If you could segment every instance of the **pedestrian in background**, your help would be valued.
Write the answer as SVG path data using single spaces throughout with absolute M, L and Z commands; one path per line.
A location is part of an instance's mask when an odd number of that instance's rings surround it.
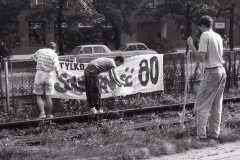
M 94 114 L 99 113 L 103 113 L 103 111 L 101 107 L 101 98 L 100 87 L 99 83 L 98 76 L 100 73 L 110 71 L 110 75 L 113 79 L 116 84 L 120 86 L 123 85 L 125 85 L 125 82 L 120 79 L 115 70 L 116 67 L 119 66 L 124 63 L 124 58 L 121 56 L 116 56 L 114 59 L 114 60 L 110 58 L 104 58 L 106 57 L 96 59 L 90 62 L 87 67 L 84 71 L 85 81 L 86 95 L 88 104 L 91 110 Z
M 47 46 L 46 48 L 40 49 L 30 57 L 37 62 L 36 69 L 36 71 L 34 83 L 33 93 L 36 94 L 37 102 L 40 112 L 39 119 L 46 118 L 53 118 L 52 113 L 51 115 L 52 107 L 52 96 L 54 92 L 54 82 L 53 78 L 54 72 L 55 70 L 58 77 L 59 65 L 59 60 L 57 55 L 55 51 L 56 51 L 57 46 L 54 42 L 50 42 Z M 44 106 L 44 101 L 42 96 L 44 95 L 45 93 L 46 103 L 46 111 L 45 113 Z
M 225 86 L 226 80 L 226 74 L 225 70 L 223 66 L 224 61 L 222 57 L 223 53 L 223 41 L 220 35 L 212 30 L 213 23 L 213 19 L 209 16 L 203 16 L 200 20 L 198 24 L 199 29 L 203 32 L 200 37 L 199 46 L 198 50 L 194 47 L 192 38 L 190 36 L 187 40 L 187 43 L 192 51 L 193 55 L 200 60 L 205 63 L 205 67 L 203 76 L 200 85 L 196 99 L 195 98 L 194 112 L 196 116 L 197 128 L 197 139 L 204 140 L 208 138 L 212 139 L 218 139 L 220 131 L 221 116 L 222 112 L 223 94 Z M 207 133 L 207 127 L 208 129 L 208 136 Z

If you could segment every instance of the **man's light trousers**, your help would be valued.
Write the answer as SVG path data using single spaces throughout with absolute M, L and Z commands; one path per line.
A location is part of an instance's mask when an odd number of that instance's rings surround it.
M 207 136 L 206 129 L 207 131 L 207 126 L 208 124 L 209 137 L 218 138 L 220 131 L 221 116 L 222 112 L 223 94 L 225 86 L 226 80 L 226 72 L 224 68 L 225 67 L 219 66 L 221 67 L 210 69 L 205 69 L 205 72 L 201 81 L 201 82 L 195 102 L 194 109 L 195 115 L 196 113 L 197 131 L 197 135 L 201 138 L 206 138 Z

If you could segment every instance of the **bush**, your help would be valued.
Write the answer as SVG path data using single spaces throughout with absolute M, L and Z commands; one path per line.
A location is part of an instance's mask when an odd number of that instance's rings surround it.
M 165 38 L 160 38 L 160 40 L 158 41 L 152 40 L 148 42 L 145 42 L 148 47 L 158 52 L 159 53 L 164 53 L 175 52 L 176 50 L 174 49 L 171 41 Z

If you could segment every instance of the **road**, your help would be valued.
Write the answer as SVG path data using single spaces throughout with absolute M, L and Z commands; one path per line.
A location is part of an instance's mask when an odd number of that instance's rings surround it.
M 236 142 L 223 144 L 219 144 L 213 147 L 206 147 L 208 148 L 190 150 L 184 153 L 177 154 L 173 155 L 165 156 L 158 158 L 153 158 L 149 160 L 240 160 L 240 141 L 238 141 Z

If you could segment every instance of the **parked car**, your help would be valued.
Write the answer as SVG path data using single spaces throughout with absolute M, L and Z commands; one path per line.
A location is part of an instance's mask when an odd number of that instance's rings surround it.
M 100 57 L 110 55 L 108 54 L 112 53 L 110 49 L 105 45 L 97 44 L 92 44 L 90 45 L 81 45 L 77 46 L 68 54 L 62 55 L 64 56 L 59 56 L 59 60 L 62 61 L 79 61 L 78 59 L 81 57 L 87 56 L 94 57 Z
M 101 57 L 106 57 L 113 58 L 116 56 L 120 55 L 125 57 L 126 58 L 138 55 L 147 54 L 157 54 L 157 52 L 148 48 L 145 44 L 141 43 L 127 43 L 126 45 L 130 47 L 131 48 L 135 48 L 133 47 L 134 45 L 136 46 L 138 50 L 132 50 L 128 49 L 124 51 L 121 50 L 111 51 L 107 46 L 103 45 L 95 45 L 97 44 L 91 45 L 83 45 L 77 46 L 67 55 L 59 56 L 59 60 L 62 61 L 78 62 L 83 63 L 87 63 L 94 59 Z
M 83 45 L 77 46 L 71 51 L 70 55 L 86 54 L 90 54 L 105 53 L 111 53 L 111 51 L 107 46 L 103 45 L 100 45 L 94 44 L 92 45 Z
M 127 52 L 131 53 L 132 52 L 142 52 L 149 53 L 149 52 L 153 54 L 157 54 L 157 52 L 153 50 L 148 48 L 144 43 L 132 42 L 133 43 L 128 43 L 122 44 L 118 50 L 117 51 Z M 115 50 L 114 52 L 116 52 Z

